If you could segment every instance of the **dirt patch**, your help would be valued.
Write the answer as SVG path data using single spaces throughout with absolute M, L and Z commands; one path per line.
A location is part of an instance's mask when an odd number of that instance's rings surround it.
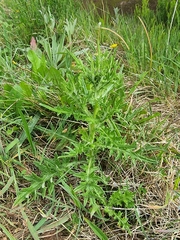
M 86 0 L 88 1 L 84 1 L 86 6 L 88 3 L 89 2 L 93 2 L 97 8 L 102 10 L 103 9 L 107 7 L 109 8 L 110 12 L 113 12 L 113 9 L 116 7 L 118 7 L 122 13 L 127 14 L 132 14 L 134 11 L 136 6 L 141 6 L 142 4 L 142 0 L 110 0 L 112 1 L 106 0 Z M 150 0 L 149 3 L 149 8 L 152 10 L 156 10 L 157 2 L 157 0 Z

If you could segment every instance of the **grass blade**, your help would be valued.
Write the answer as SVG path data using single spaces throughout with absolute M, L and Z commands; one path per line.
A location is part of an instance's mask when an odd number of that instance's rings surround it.
M 33 226 L 25 212 L 24 212 L 22 208 L 21 211 L 22 216 L 27 224 L 29 230 L 34 240 L 40 240 L 40 237 L 39 239 L 38 234 L 34 226 Z
M 9 143 L 5 149 L 5 153 L 7 154 L 19 141 L 19 139 L 15 138 L 10 144 Z
M 80 209 L 84 208 L 83 207 L 82 203 L 80 201 L 72 188 L 69 186 L 63 181 L 62 182 L 62 187 L 69 195 L 73 201 L 74 204 Z
M 47 231 L 49 231 L 55 228 L 56 228 L 61 225 L 68 221 L 70 219 L 70 215 L 66 215 L 56 221 L 53 222 L 45 226 L 38 230 L 38 233 L 43 233 Z
M 86 218 L 84 218 L 84 219 L 92 230 L 96 235 L 99 239 L 104 240 L 108 240 L 108 238 L 102 230 L 89 220 Z
M 4 189 L 0 190 L 0 196 L 2 196 L 9 188 L 13 182 L 14 180 L 14 176 L 11 176 L 7 183 L 6 184 L 3 188 Z
M 36 151 L 33 140 L 32 141 L 31 133 L 34 127 L 38 121 L 39 119 L 39 115 L 35 115 L 32 120 L 28 123 L 27 122 L 21 110 L 19 108 L 18 111 L 22 121 L 24 130 L 23 134 L 21 136 L 20 140 L 20 144 L 22 144 L 25 140 L 27 138 L 31 147 L 32 151 L 35 153 Z
M 13 236 L 1 223 L 0 225 L 1 230 L 2 229 L 4 233 L 9 239 L 10 240 L 18 240 L 14 237 Z M 3 238 L 6 239 L 6 238 L 7 237 Z

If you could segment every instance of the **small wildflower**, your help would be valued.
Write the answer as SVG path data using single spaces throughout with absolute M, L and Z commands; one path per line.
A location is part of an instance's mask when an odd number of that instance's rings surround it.
M 37 45 L 36 41 L 34 37 L 32 37 L 30 43 L 30 47 L 32 50 L 36 50 L 37 49 Z
M 117 44 L 113 44 L 109 46 L 111 47 L 110 48 L 114 49 L 115 48 L 119 45 Z
M 15 65 L 17 65 L 17 64 L 13 59 L 12 63 Z

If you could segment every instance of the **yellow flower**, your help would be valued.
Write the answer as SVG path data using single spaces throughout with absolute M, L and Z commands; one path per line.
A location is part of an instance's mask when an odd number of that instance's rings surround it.
M 115 48 L 119 45 L 117 44 L 113 44 L 109 46 L 111 47 L 110 48 L 114 49 Z
M 17 65 L 17 64 L 13 59 L 12 63 L 15 65 Z

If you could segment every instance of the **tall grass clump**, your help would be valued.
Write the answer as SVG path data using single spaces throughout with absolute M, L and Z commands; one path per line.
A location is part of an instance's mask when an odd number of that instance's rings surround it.
M 161 22 L 167 26 L 169 26 L 171 24 L 173 12 L 175 14 L 173 18 L 174 24 L 177 26 L 179 26 L 180 21 L 179 14 L 180 8 L 179 1 L 177 0 L 170 1 L 158 0 L 157 5 L 156 13 L 157 21 L 160 22 Z
M 44 34 L 44 23 L 49 25 L 53 24 L 53 19 L 48 19 L 47 12 L 52 12 L 54 17 L 59 24 L 59 28 L 63 27 L 63 22 L 66 20 L 67 16 L 71 16 L 75 18 L 78 7 L 81 7 L 79 2 L 73 1 L 65 1 L 67 0 L 59 1 L 61 0 L 55 1 L 50 0 L 48 1 L 41 0 L 31 1 L 22 0 L 24 1 L 15 0 L 15 1 L 6 1 L 7 6 L 11 9 L 9 12 L 9 16 L 13 21 L 13 27 L 16 33 L 16 37 L 19 38 L 14 40 L 20 40 L 20 39 L 27 43 L 32 35 L 35 36 Z
M 142 8 L 136 8 L 135 13 L 133 20 L 129 20 L 126 28 L 128 32 L 128 39 L 126 38 L 127 43 L 130 47 L 131 51 L 127 52 L 127 57 L 129 64 L 131 68 L 131 72 L 147 71 L 151 71 L 151 77 L 153 78 L 158 75 L 158 79 L 154 79 L 153 81 L 157 87 L 163 90 L 167 93 L 173 92 L 177 92 L 178 87 L 179 83 L 179 73 L 175 69 L 179 68 L 179 54 L 177 46 L 177 39 L 179 15 L 179 6 L 178 1 L 174 1 L 168 2 L 158 1 L 156 9 L 154 12 L 148 8 L 148 1 L 142 1 Z M 118 14 L 115 14 L 116 21 L 122 17 Z M 132 27 L 136 21 L 136 27 Z M 141 18 L 141 21 L 137 20 Z

